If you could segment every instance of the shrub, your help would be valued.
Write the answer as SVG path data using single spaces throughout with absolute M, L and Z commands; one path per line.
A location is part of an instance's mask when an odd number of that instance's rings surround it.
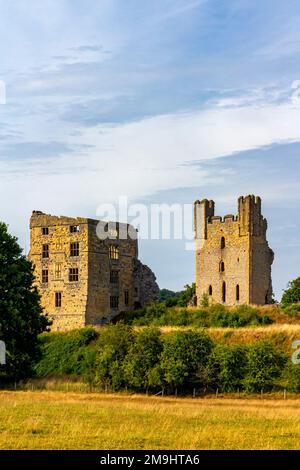
M 209 371 L 210 383 L 224 392 L 233 392 L 242 387 L 244 377 L 246 373 L 247 359 L 247 352 L 246 347 L 238 345 L 217 345 L 213 350 L 209 358 L 208 369 Z
M 160 383 L 160 377 L 156 377 L 157 370 L 154 371 L 159 361 L 159 356 L 163 347 L 159 330 L 152 328 L 147 328 L 140 332 L 136 333 L 134 342 L 133 342 L 125 359 L 123 366 L 126 383 L 134 388 L 142 389 L 146 389 L 150 386 L 156 385 Z
M 282 383 L 285 388 L 289 391 L 293 392 L 298 393 L 300 392 L 300 364 L 294 364 L 290 361 L 289 361 L 284 369 L 282 373 Z
M 131 327 L 120 322 L 116 325 L 110 325 L 102 329 L 97 344 L 97 348 L 96 373 L 95 382 L 100 385 L 107 385 L 111 386 L 115 389 L 119 389 L 126 384 L 124 376 L 123 367 L 124 360 L 134 340 L 134 336 Z
M 201 307 L 207 308 L 209 305 L 209 297 L 207 293 L 203 293 L 200 303 Z
M 295 317 L 300 316 L 300 303 L 296 303 L 298 304 L 291 304 L 284 307 L 284 313 L 290 316 Z
M 230 310 L 224 306 L 218 304 L 210 307 L 211 317 L 211 325 L 219 327 L 242 327 L 248 325 L 252 325 L 269 324 L 273 321 L 266 315 L 260 318 L 258 309 L 245 305 L 241 305 L 235 308 Z
M 160 359 L 160 366 L 161 372 L 164 382 L 173 389 L 177 386 L 195 380 L 197 377 L 198 368 L 207 365 L 208 357 L 213 347 L 213 343 L 209 336 L 204 332 L 195 332 L 189 331 L 187 332 L 176 332 L 168 334 L 164 339 L 164 347 Z
M 263 389 L 263 390 L 267 391 L 272 389 L 274 384 L 274 380 L 279 377 L 286 362 L 286 358 L 282 352 L 276 350 L 272 343 L 266 341 L 262 341 L 249 346 L 247 352 L 247 368 L 246 375 L 243 381 L 244 386 L 246 391 L 251 392 L 258 392 Z

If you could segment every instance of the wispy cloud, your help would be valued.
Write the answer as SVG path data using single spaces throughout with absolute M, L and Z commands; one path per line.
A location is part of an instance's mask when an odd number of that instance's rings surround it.
M 173 4 L 169 11 L 168 11 L 160 16 L 158 20 L 162 21 L 179 16 L 198 8 L 208 1 L 206 0 L 198 0 L 190 1 L 190 2 L 186 0 L 187 1 L 183 1 L 175 2 L 174 1 L 175 5 Z

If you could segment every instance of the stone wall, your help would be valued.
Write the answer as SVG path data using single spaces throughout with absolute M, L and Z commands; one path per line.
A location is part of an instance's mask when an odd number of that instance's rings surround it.
M 152 271 L 149 267 L 143 264 L 139 260 L 135 260 L 134 275 L 134 281 L 136 297 L 136 307 L 143 307 L 148 305 L 159 300 L 159 287 L 156 281 L 156 277 Z

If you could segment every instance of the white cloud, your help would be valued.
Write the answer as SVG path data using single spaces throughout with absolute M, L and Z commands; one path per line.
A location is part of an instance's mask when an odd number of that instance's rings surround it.
M 91 216 L 95 215 L 100 203 L 113 200 L 119 195 L 126 195 L 134 200 L 158 191 L 189 187 L 200 187 L 210 181 L 218 181 L 214 174 L 214 168 L 204 171 L 198 163 L 204 160 L 211 160 L 227 155 L 276 143 L 300 141 L 300 108 L 289 103 L 279 104 L 268 104 L 264 106 L 246 106 L 238 108 L 223 108 L 215 107 L 196 112 L 158 116 L 143 120 L 139 122 L 111 127 L 105 126 L 83 129 L 79 136 L 70 136 L 65 140 L 69 145 L 87 145 L 79 155 L 68 154 L 55 158 L 34 161 L 20 160 L 16 163 L 1 161 L 0 168 L 2 183 L 0 189 L 1 200 L 6 200 L 7 204 L 1 209 L 1 218 L 8 220 L 21 220 L 26 223 L 31 209 L 39 209 L 57 213 L 63 212 L 80 215 L 85 215 L 89 210 Z M 269 200 L 275 200 L 281 190 L 286 199 L 295 198 L 298 188 L 285 182 L 281 189 L 266 185 L 265 197 Z M 223 179 L 231 177 L 223 174 L 217 177 Z

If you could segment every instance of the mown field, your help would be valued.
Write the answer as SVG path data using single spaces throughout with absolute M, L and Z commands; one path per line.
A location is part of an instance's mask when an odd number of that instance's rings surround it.
M 44 392 L 0 392 L 0 449 L 194 449 L 300 449 L 300 399 L 277 400 L 214 398 L 197 399 L 188 398 L 148 397 L 137 395 L 67 393 L 43 391 Z

